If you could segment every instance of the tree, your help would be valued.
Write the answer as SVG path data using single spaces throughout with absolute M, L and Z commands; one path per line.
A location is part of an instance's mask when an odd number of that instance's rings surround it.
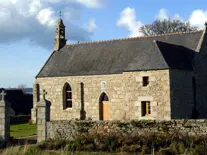
M 166 19 L 164 20 L 156 20 L 151 24 L 142 26 L 140 29 L 140 33 L 141 31 L 145 36 L 149 36 L 158 34 L 162 34 L 178 32 L 188 32 L 193 31 L 199 29 L 196 27 L 192 26 L 189 22 L 185 21 L 182 21 L 178 19 Z

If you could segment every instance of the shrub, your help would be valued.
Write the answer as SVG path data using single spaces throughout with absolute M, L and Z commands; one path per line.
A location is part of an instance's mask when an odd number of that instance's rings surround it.
M 30 125 L 34 124 L 34 121 L 30 119 L 28 122 L 29 126 Z
M 109 152 L 110 151 L 112 151 L 110 152 L 115 151 L 116 145 L 116 138 L 114 137 L 106 137 L 108 138 L 104 139 L 104 143 L 106 146 Z
M 66 151 L 70 151 L 74 152 L 76 149 L 76 145 L 75 141 L 72 141 L 67 144 L 66 145 L 64 149 Z
M 173 153 L 172 153 L 170 148 L 161 148 L 158 153 L 160 155 L 173 155 Z
M 41 150 L 57 150 L 63 148 L 64 148 L 67 143 L 65 140 L 57 140 L 49 139 L 47 140 L 37 144 L 37 148 Z
M 31 146 L 26 150 L 25 155 L 35 155 L 39 154 L 40 150 L 39 149 L 36 145 L 33 145 Z
M 50 139 L 40 143 L 36 145 L 37 149 L 42 150 L 59 150 L 64 148 L 65 151 L 106 151 L 111 152 L 115 151 L 134 152 L 145 154 L 151 154 L 153 149 L 155 153 L 160 155 L 171 154 L 175 155 L 176 154 L 203 154 L 207 154 L 207 136 L 199 136 L 199 137 L 183 135 L 171 135 L 167 133 L 159 133 L 153 134 L 137 135 L 133 137 L 127 136 L 129 137 L 116 136 L 112 134 L 108 135 L 93 133 L 95 134 L 80 134 L 75 137 L 73 141 L 59 140 L 61 139 L 54 140 Z

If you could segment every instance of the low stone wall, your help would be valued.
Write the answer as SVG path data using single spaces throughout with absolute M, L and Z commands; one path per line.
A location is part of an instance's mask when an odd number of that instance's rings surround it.
M 112 136 L 112 135 L 117 136 L 128 137 L 126 138 L 133 137 L 139 135 L 153 134 L 158 133 L 181 134 L 196 136 L 197 135 L 207 135 L 207 120 L 183 120 L 161 121 L 136 121 L 138 120 L 130 121 L 76 121 L 73 120 L 69 121 L 53 121 L 47 122 L 47 138 L 57 139 L 58 138 L 63 139 L 72 140 L 78 135 L 82 133 L 88 133 L 88 134 Z

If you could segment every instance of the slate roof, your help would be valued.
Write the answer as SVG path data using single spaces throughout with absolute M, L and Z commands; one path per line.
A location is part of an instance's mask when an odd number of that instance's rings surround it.
M 188 33 L 178 33 L 161 35 L 146 37 L 139 37 L 104 41 L 87 43 L 83 43 L 67 45 L 60 50 L 52 53 L 50 57 L 36 77 L 51 77 L 70 76 L 93 75 L 115 74 L 119 74 L 125 71 L 155 70 L 164 69 L 171 69 L 192 70 L 192 60 L 194 55 L 200 39 L 202 35 L 203 31 L 196 31 Z

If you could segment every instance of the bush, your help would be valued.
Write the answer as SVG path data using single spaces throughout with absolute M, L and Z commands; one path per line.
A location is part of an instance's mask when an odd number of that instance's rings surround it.
M 196 137 L 180 135 L 174 136 L 176 135 L 170 135 L 166 133 L 158 134 L 146 134 L 141 136 L 137 136 L 125 138 L 121 136 L 116 136 L 112 135 L 110 136 L 94 134 L 93 135 L 87 134 L 81 134 L 75 137 L 73 141 L 60 140 L 54 140 L 50 139 L 40 143 L 36 145 L 37 149 L 42 150 L 60 150 L 62 149 L 66 151 L 73 151 L 71 152 L 78 151 L 103 151 L 112 152 L 116 151 L 127 152 L 135 152 L 144 154 L 148 154 L 152 153 L 152 149 L 157 155 L 174 154 L 172 155 L 179 154 L 201 154 L 205 155 L 207 151 L 207 137 L 205 136 Z M 32 151 L 32 147 L 31 149 L 30 151 Z
M 73 141 L 72 141 L 67 144 L 66 145 L 64 149 L 66 151 L 72 151 L 72 152 L 76 151 L 76 143 Z
M 34 124 L 34 121 L 30 119 L 28 122 L 29 126 L 30 125 Z
M 57 150 L 61 149 L 65 147 L 67 143 L 65 140 L 60 140 L 48 139 L 48 140 L 41 142 L 37 144 L 37 149 L 44 150 Z
M 25 155 L 35 155 L 39 154 L 40 150 L 38 149 L 36 145 L 33 145 L 31 146 L 26 150 Z

